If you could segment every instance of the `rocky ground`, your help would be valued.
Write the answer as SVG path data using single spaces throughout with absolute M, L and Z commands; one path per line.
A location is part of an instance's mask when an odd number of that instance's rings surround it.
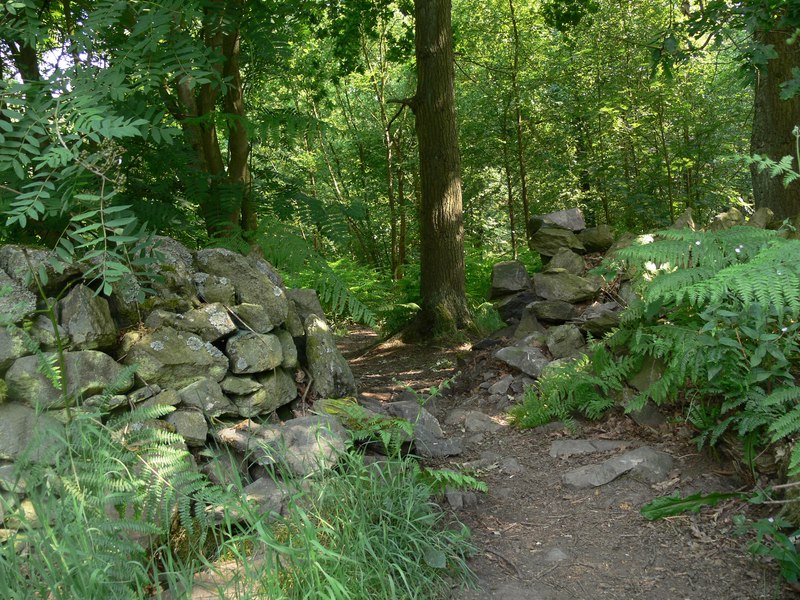
M 453 590 L 453 599 L 555 600 L 560 599 L 748 599 L 800 597 L 794 590 L 782 584 L 775 564 L 752 558 L 746 551 L 747 538 L 733 536 L 732 516 L 747 509 L 740 503 L 729 502 L 697 514 L 652 522 L 641 517 L 639 508 L 656 497 L 678 491 L 685 493 L 735 490 L 743 486 L 731 468 L 697 451 L 689 431 L 679 423 L 639 425 L 625 415 L 615 414 L 599 423 L 582 423 L 578 431 L 570 431 L 556 424 L 523 431 L 509 426 L 505 410 L 521 397 L 521 376 L 503 363 L 492 359 L 489 351 L 473 351 L 470 344 L 454 347 L 409 346 L 395 339 L 377 345 L 375 333 L 361 329 L 342 339 L 340 347 L 352 366 L 364 401 L 398 402 L 408 398 L 407 386 L 419 394 L 455 375 L 455 386 L 429 400 L 425 407 L 439 419 L 448 440 L 460 440 L 464 449 L 457 455 L 425 460 L 434 467 L 468 468 L 489 485 L 488 494 L 451 494 L 442 504 L 470 527 L 479 550 L 471 564 L 479 579 L 479 591 Z M 624 471 L 623 475 L 596 487 L 592 485 Z

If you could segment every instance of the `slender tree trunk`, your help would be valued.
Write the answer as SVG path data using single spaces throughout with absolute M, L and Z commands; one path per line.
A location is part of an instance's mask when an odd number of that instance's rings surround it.
M 239 223 L 243 231 L 255 231 L 257 227 L 257 219 L 251 191 L 252 179 L 249 167 L 250 144 L 249 137 L 245 124 L 246 114 L 239 62 L 240 52 L 240 32 L 238 27 L 223 38 L 223 54 L 225 58 L 223 74 L 227 81 L 226 93 L 224 97 L 224 107 L 230 121 L 228 133 L 228 166 L 227 173 L 229 183 L 233 185 L 241 199 L 239 207 L 231 213 L 229 217 L 232 223 Z M 237 10 L 242 11 L 241 1 L 228 3 L 238 5 Z
M 398 136 L 397 145 L 398 154 L 397 187 L 397 195 L 399 219 L 399 223 L 397 257 L 397 268 L 393 273 L 393 277 L 396 281 L 402 279 L 404 275 L 404 267 L 407 263 L 406 250 L 407 229 L 406 210 L 405 187 L 405 171 L 403 167 L 402 156 L 402 152 Z
M 426 337 L 454 331 L 465 326 L 470 322 L 465 293 L 465 278 L 460 160 L 456 122 L 454 90 L 454 63 L 450 0 L 415 0 L 416 34 L 417 88 L 412 107 L 416 116 L 416 129 L 419 146 L 421 201 L 420 221 L 421 255 L 421 310 L 415 325 L 416 332 Z
M 177 101 L 172 109 L 173 115 L 182 124 L 185 140 L 194 153 L 193 174 L 202 184 L 194 182 L 202 215 L 209 236 L 228 236 L 241 231 L 254 231 L 257 227 L 257 219 L 251 193 L 252 178 L 249 167 L 250 141 L 246 126 L 246 109 L 244 103 L 240 64 L 240 34 L 238 23 L 244 10 L 243 0 L 227 2 L 216 0 L 206 7 L 203 39 L 206 46 L 221 58 L 216 67 L 219 77 L 225 80 L 224 88 L 216 82 L 192 87 L 188 77 L 177 79 L 174 85 Z M 219 131 L 213 115 L 218 109 L 220 94 L 224 90 L 221 101 L 228 118 L 228 128 L 222 131 L 226 142 L 226 154 L 223 154 Z
M 515 11 L 513 0 L 509 0 L 509 6 L 514 43 L 513 48 L 513 59 L 511 75 L 512 90 L 514 102 L 517 152 L 517 158 L 520 180 L 520 195 L 524 220 L 527 224 L 530 214 L 527 190 L 527 173 L 524 152 L 523 121 L 518 77 L 519 71 L 519 59 L 520 43 Z
M 509 153 L 508 148 L 510 142 L 508 133 L 507 120 L 508 118 L 507 111 L 504 111 L 503 120 L 503 137 L 502 141 L 503 145 L 503 162 L 507 193 L 507 201 L 509 220 L 509 226 L 513 260 L 517 258 L 516 223 L 516 218 L 514 206 L 513 186 Z
M 675 221 L 675 217 L 674 196 L 671 159 L 667 143 L 664 119 L 664 103 L 663 98 L 661 96 L 657 112 L 659 131 L 658 138 L 660 142 L 667 178 L 666 184 L 667 190 L 668 212 L 671 223 Z
M 780 98 L 780 84 L 792 79 L 792 69 L 800 67 L 800 46 L 797 41 L 791 46 L 786 41 L 793 35 L 791 31 L 772 30 L 757 32 L 756 37 L 759 43 L 773 45 L 777 55 L 759 72 L 755 90 L 755 107 L 751 146 L 751 153 L 769 157 L 776 161 L 787 155 L 793 156 L 797 165 L 795 138 L 792 134 L 793 127 L 800 126 L 800 93 L 787 101 Z M 785 188 L 781 177 L 772 177 L 768 170 L 759 173 L 754 166 L 751 170 L 755 204 L 757 208 L 766 207 L 772 209 L 777 219 L 785 219 L 800 214 L 800 181 L 795 181 Z

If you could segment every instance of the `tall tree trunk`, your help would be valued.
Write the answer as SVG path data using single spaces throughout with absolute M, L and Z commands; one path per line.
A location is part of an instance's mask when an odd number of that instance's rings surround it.
M 520 180 L 520 196 L 522 204 L 524 222 L 528 222 L 530 215 L 527 187 L 527 179 L 526 164 L 524 154 L 523 121 L 518 77 L 519 73 L 519 57 L 520 43 L 515 11 L 513 0 L 509 0 L 509 6 L 514 43 L 513 50 L 513 58 L 511 76 L 512 90 L 514 102 L 517 152 L 517 158 Z
M 420 226 L 421 248 L 421 308 L 414 330 L 425 337 L 453 331 L 466 326 L 470 321 L 465 294 L 465 277 L 461 180 L 454 93 L 454 63 L 450 0 L 415 0 L 417 80 L 416 94 L 411 103 L 416 117 L 416 129 L 419 146 L 421 197 Z
M 800 67 L 800 47 L 797 42 L 790 46 L 786 43 L 792 34 L 790 30 L 757 31 L 756 37 L 758 42 L 774 46 L 777 56 L 769 61 L 764 69 L 760 70 L 755 89 L 755 109 L 750 152 L 778 160 L 789 154 L 797 160 L 793 127 L 800 125 L 800 94 L 788 100 L 781 100 L 780 95 L 780 84 L 792 79 L 792 69 Z M 781 177 L 771 177 L 768 170 L 760 173 L 755 166 L 751 170 L 755 204 L 757 208 L 766 207 L 772 209 L 778 219 L 785 219 L 800 214 L 800 181 L 795 181 L 785 188 Z

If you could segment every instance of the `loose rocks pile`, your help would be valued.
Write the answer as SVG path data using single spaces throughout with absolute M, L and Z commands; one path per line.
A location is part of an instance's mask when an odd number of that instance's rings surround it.
M 491 293 L 501 317 L 511 326 L 502 332 L 512 343 L 494 352 L 494 357 L 534 379 L 540 376 L 544 368 L 555 360 L 568 359 L 582 353 L 585 348 L 587 333 L 597 338 L 617 325 L 623 301 L 602 292 L 605 282 L 602 277 L 587 272 L 586 253 L 593 253 L 596 258 L 616 243 L 612 230 L 606 224 L 587 229 L 581 210 L 576 208 L 534 217 L 529 221 L 530 248 L 541 256 L 544 264 L 542 272 L 530 276 L 521 262 L 511 261 L 497 264 L 493 268 Z

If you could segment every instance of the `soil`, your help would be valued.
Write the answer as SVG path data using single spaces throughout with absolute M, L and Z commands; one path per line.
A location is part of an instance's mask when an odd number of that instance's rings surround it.
M 525 430 L 510 427 L 504 407 L 489 404 L 479 385 L 503 376 L 509 368 L 490 359 L 490 351 L 474 352 L 469 344 L 451 347 L 407 345 L 395 338 L 379 344 L 375 332 L 358 328 L 341 340 L 340 348 L 349 361 L 364 397 L 391 403 L 407 386 L 419 393 L 456 376 L 453 388 L 430 399 L 425 407 L 439 419 L 447 435 L 463 437 L 466 451 L 458 457 L 432 462 L 432 466 L 450 468 L 493 454 L 500 457 L 476 474 L 489 485 L 489 493 L 477 495 L 477 504 L 453 510 L 443 499 L 442 505 L 470 528 L 478 551 L 470 563 L 478 578 L 479 590 L 453 589 L 454 600 L 685 599 L 735 599 L 800 598 L 796 591 L 782 582 L 777 565 L 768 559 L 752 557 L 747 550 L 748 536 L 735 536 L 732 516 L 754 509 L 734 500 L 688 515 L 648 522 L 638 510 L 654 498 L 677 491 L 688 493 L 747 489 L 731 467 L 699 452 L 691 440 L 691 432 L 678 422 L 657 429 L 639 426 L 624 414 L 613 414 L 602 421 L 582 423 L 576 433 L 557 425 Z M 676 467 L 665 482 L 653 485 L 627 475 L 592 490 L 575 490 L 563 486 L 561 478 L 565 471 L 609 457 L 612 453 L 555 458 L 548 453 L 554 439 L 622 439 L 634 447 L 646 445 L 673 455 Z M 468 433 L 457 425 L 446 426 L 447 417 L 456 409 L 480 410 L 502 426 L 495 432 Z M 501 466 L 513 457 L 523 469 L 515 473 Z M 756 519 L 767 514 L 751 512 Z

